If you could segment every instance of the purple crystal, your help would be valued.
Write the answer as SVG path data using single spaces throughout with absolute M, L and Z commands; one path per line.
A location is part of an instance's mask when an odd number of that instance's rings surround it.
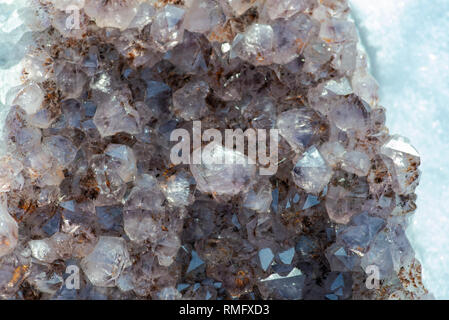
M 421 282 L 421 267 L 405 234 L 409 219 L 416 207 L 415 189 L 419 182 L 420 155 L 405 138 L 388 134 L 385 108 L 379 105 L 378 85 L 368 71 L 366 55 L 361 51 L 355 24 L 350 20 L 347 0 L 233 0 L 143 1 L 49 0 L 31 2 L 27 18 L 34 27 L 32 41 L 20 66 L 22 84 L 8 91 L 0 170 L 0 296 L 5 299 L 325 299 L 425 299 L 431 297 Z M 65 269 L 79 268 L 80 290 L 69 290 Z M 242 134 L 243 147 L 227 141 L 229 130 Z M 380 277 L 377 289 L 369 289 L 366 280 L 374 272 Z M 71 21 L 69 7 L 78 6 L 79 21 Z M 174 154 L 190 161 L 172 162 Z M 180 133 L 180 140 L 172 141 L 174 133 Z M 68 22 L 80 22 L 74 29 Z

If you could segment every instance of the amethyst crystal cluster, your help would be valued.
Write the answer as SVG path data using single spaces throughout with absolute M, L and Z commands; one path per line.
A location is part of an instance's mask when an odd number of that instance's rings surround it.
M 8 149 L 0 159 L 0 294 L 1 298 L 34 299 L 417 299 L 430 297 L 421 280 L 421 267 L 404 233 L 415 206 L 420 160 L 418 153 L 404 137 L 390 136 L 385 125 L 385 109 L 379 105 L 376 82 L 368 72 L 366 58 L 358 45 L 358 35 L 345 0 L 42 0 L 30 4 L 41 22 L 32 35 L 33 43 L 23 61 L 23 84 L 9 92 L 7 99 L 9 110 L 3 133 Z M 170 160 L 170 132 L 181 127 L 191 131 L 193 121 L 200 120 L 204 129 L 279 129 L 279 159 L 276 175 L 259 176 L 255 165 L 173 165 Z M 247 157 L 234 149 L 220 148 L 214 151 L 229 157 Z

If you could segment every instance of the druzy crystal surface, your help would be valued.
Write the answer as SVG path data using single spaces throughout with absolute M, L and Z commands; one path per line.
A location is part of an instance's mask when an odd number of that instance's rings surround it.
M 43 0 L 29 2 L 28 14 L 34 13 L 38 22 L 31 33 L 32 44 L 22 62 L 22 85 L 12 88 L 7 96 L 8 111 L 3 135 L 7 147 L 0 160 L 0 294 L 2 298 L 33 299 L 425 299 L 431 297 L 421 282 L 421 267 L 404 232 L 416 207 L 414 191 L 419 181 L 419 154 L 405 137 L 390 136 L 385 125 L 385 109 L 379 105 L 376 82 L 368 72 L 366 57 L 358 46 L 358 36 L 346 0 L 219 0 L 164 1 L 160 0 L 61 1 Z M 174 165 L 169 157 L 174 143 L 169 137 L 175 129 L 191 129 L 198 120 L 204 129 L 279 129 L 277 171 L 269 175 L 259 175 L 258 164 L 248 163 L 248 154 L 215 143 L 204 144 L 203 157 L 234 159 L 234 163 L 214 164 L 207 162 Z M 79 268 L 79 289 L 67 284 L 67 269 Z

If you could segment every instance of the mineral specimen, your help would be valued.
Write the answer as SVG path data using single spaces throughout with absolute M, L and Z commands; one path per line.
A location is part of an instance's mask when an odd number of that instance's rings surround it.
M 0 159 L 0 190 L 3 199 L 0 214 L 0 298 L 80 299 L 115 298 L 138 299 L 422 299 L 431 297 L 421 282 L 420 266 L 404 233 L 415 207 L 420 161 L 417 151 L 402 137 L 390 136 L 385 125 L 385 109 L 379 105 L 376 82 L 367 71 L 366 57 L 357 47 L 358 37 L 346 0 L 219 0 L 165 1 L 143 0 L 122 1 L 30 0 L 29 11 L 39 13 L 30 48 L 21 63 L 23 84 L 10 90 L 7 101 L 8 112 L 4 129 L 5 150 Z M 280 136 L 270 146 L 279 145 L 279 161 L 262 163 L 242 150 L 207 139 L 187 150 L 193 155 L 201 149 L 200 162 L 172 164 L 170 157 L 173 144 L 171 133 L 176 129 L 191 130 L 195 121 L 201 121 L 202 128 L 223 134 L 228 129 L 279 129 Z M 82 290 L 72 289 L 64 281 L 68 268 L 81 268 L 79 283 Z M 258 166 L 277 165 L 277 171 L 262 176 Z M 366 279 L 373 272 L 375 286 Z

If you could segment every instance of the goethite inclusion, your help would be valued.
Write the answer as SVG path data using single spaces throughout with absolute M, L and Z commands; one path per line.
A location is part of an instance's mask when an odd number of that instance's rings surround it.
M 421 282 L 421 268 L 404 232 L 414 210 L 419 173 L 420 156 L 404 137 L 390 136 L 385 125 L 385 109 L 378 104 L 377 84 L 368 72 L 366 58 L 358 47 L 358 36 L 346 0 L 147 0 L 32 0 L 26 12 L 34 17 L 33 43 L 23 60 L 23 84 L 10 90 L 7 96 L 8 113 L 4 130 L 7 150 L 0 160 L 0 293 L 2 298 L 33 299 L 144 299 L 419 299 L 431 297 Z M 278 172 L 270 176 L 258 175 L 256 165 L 227 164 L 212 166 L 200 164 L 172 166 L 170 132 L 180 128 L 191 129 L 193 121 L 200 121 L 204 129 L 280 129 Z M 79 275 L 79 289 L 67 284 L 68 267 Z M 247 158 L 236 150 L 216 146 L 225 157 Z

